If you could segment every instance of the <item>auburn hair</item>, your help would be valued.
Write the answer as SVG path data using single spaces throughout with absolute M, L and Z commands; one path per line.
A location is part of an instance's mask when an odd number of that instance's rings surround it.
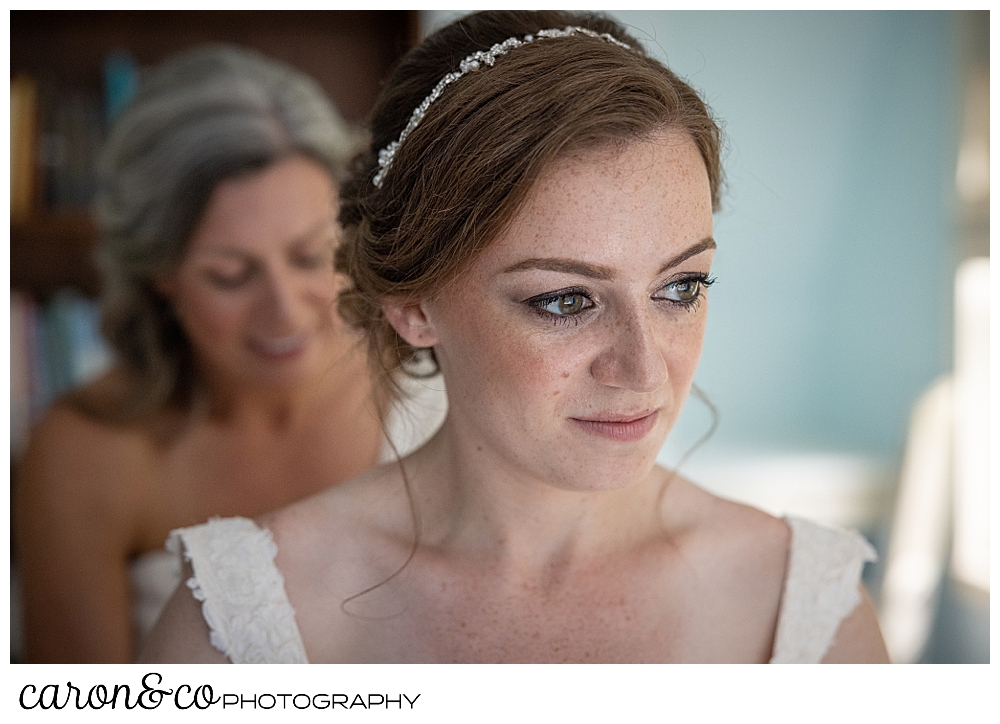
M 337 269 L 350 279 L 337 301 L 343 319 L 366 334 L 373 372 L 388 396 L 399 396 L 396 372 L 427 373 L 438 369 L 432 351 L 414 348 L 398 336 L 381 311 L 386 298 L 429 298 L 458 275 L 513 222 L 543 170 L 562 155 L 591 148 L 624 146 L 672 128 L 689 133 L 704 161 L 710 184 L 713 208 L 717 209 L 722 180 L 720 127 L 697 92 L 647 52 L 619 23 L 598 14 L 555 11 L 486 11 L 465 17 L 429 36 L 403 58 L 384 86 L 370 118 L 371 144 L 354 159 L 348 180 L 342 185 L 340 221 L 345 233 L 336 258 Z M 446 74 L 457 70 L 463 58 L 509 39 L 571 25 L 611 35 L 631 48 L 583 34 L 535 40 L 498 57 L 493 66 L 467 73 L 453 83 L 429 107 L 419 126 L 401 143 L 379 187 L 374 186 L 379 151 L 398 139 L 414 110 Z

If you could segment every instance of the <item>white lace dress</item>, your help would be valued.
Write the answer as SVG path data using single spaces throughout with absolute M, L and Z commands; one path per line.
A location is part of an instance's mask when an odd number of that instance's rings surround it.
M 186 583 L 199 602 L 211 632 L 211 643 L 234 663 L 308 663 L 305 649 L 295 621 L 295 613 L 285 593 L 282 575 L 273 562 L 278 550 L 269 531 L 244 518 L 216 518 L 205 524 L 174 531 L 167 545 L 191 564 L 193 575 Z M 824 527 L 801 519 L 786 518 L 792 532 L 789 561 L 776 632 L 771 663 L 818 663 L 829 649 L 840 623 L 859 603 L 860 573 L 865 562 L 875 560 L 875 551 L 859 533 Z

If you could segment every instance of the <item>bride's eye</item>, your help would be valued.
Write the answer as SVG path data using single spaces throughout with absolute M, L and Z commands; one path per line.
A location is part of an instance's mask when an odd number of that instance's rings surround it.
M 543 306 L 540 307 L 548 312 L 562 316 L 577 314 L 593 304 L 585 296 L 579 293 L 570 293 L 568 294 L 563 294 L 553 299 Z
M 700 282 L 697 280 L 686 280 L 674 283 L 663 288 L 663 297 L 674 301 L 687 302 L 698 297 L 700 290 Z
M 558 292 L 542 295 L 524 301 L 540 314 L 555 321 L 569 321 L 578 315 L 595 306 L 593 300 L 586 294 L 579 290 L 567 290 Z
M 703 294 L 704 290 L 716 281 L 706 275 L 695 275 L 670 282 L 652 296 L 656 299 L 661 299 L 680 306 L 691 307 L 697 304 Z

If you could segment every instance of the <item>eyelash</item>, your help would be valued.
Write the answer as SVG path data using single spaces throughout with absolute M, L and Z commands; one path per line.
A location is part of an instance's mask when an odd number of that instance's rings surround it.
M 570 287 L 523 300 L 535 313 L 556 325 L 578 325 L 584 315 L 595 307 L 592 297 L 587 290 L 577 287 Z M 703 273 L 692 273 L 673 280 L 661 287 L 658 292 L 671 286 L 691 282 L 696 282 L 699 286 L 697 295 L 689 300 L 676 300 L 654 297 L 655 301 L 660 301 L 686 311 L 696 311 L 703 300 L 705 291 L 716 282 L 715 278 Z M 557 314 L 547 311 L 545 307 L 565 297 L 580 295 L 591 304 L 579 312 L 571 314 Z
M 558 325 L 579 324 L 583 315 L 595 306 L 588 291 L 578 287 L 572 287 L 530 298 L 523 302 L 544 319 Z M 581 296 L 591 305 L 574 314 L 555 314 L 544 309 L 548 305 L 568 296 Z
M 704 273 L 691 273 L 674 280 L 665 285 L 658 292 L 670 286 L 693 282 L 697 284 L 698 288 L 696 296 L 689 300 L 676 300 L 662 299 L 662 300 L 686 311 L 695 311 L 701 306 L 706 290 L 716 282 L 716 278 L 710 276 Z

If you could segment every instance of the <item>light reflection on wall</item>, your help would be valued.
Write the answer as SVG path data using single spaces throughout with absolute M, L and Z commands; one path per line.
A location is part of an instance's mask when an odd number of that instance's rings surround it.
M 989 258 L 973 258 L 963 263 L 956 276 L 956 332 L 954 390 L 955 420 L 954 449 L 954 537 L 951 562 L 953 575 L 958 580 L 986 591 L 990 590 L 989 549 L 990 530 L 989 457 L 989 292 L 990 267 Z
M 951 577 L 988 594 L 989 590 L 989 259 L 980 257 L 966 260 L 957 271 L 955 285 L 955 370 L 932 386 L 918 401 L 912 418 L 906 456 L 903 464 L 881 598 L 881 621 L 890 656 L 897 663 L 919 661 L 929 640 L 937 607 L 940 582 L 944 573 L 951 532 Z

